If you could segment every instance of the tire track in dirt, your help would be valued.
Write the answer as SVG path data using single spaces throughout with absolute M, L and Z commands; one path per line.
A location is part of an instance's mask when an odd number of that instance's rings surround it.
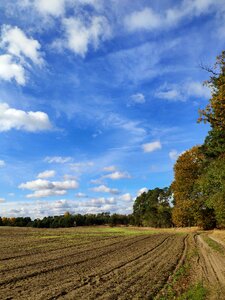
M 201 267 L 202 271 L 202 277 L 204 282 L 206 282 L 207 286 L 210 286 L 210 299 L 223 299 L 225 291 L 225 259 L 224 255 L 221 254 L 213 249 L 206 243 L 201 235 L 197 235 L 195 241 L 196 239 L 196 246 L 198 250 L 199 256 L 198 262 Z

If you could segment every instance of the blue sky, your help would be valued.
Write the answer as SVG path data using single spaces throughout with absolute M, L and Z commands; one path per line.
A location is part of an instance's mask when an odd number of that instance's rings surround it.
M 225 29 L 225 2 L 221 0 L 182 0 L 178 1 L 122 0 L 2 0 L 0 4 L 0 170 L 0 215 L 40 217 L 61 214 L 67 211 L 74 213 L 95 213 L 105 211 L 124 213 L 131 213 L 134 199 L 140 192 L 150 188 L 169 186 L 173 179 L 173 165 L 180 153 L 197 144 L 201 144 L 209 128 L 203 124 L 197 124 L 198 110 L 206 105 L 210 96 L 210 91 L 201 84 L 208 78 L 209 74 L 200 68 L 200 64 L 212 66 L 217 55 L 224 49 Z

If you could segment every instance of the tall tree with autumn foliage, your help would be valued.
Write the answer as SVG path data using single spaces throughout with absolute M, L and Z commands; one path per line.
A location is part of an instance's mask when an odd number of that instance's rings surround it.
M 195 221 L 196 205 L 195 200 L 193 197 L 193 192 L 196 181 L 201 174 L 204 162 L 204 156 L 201 151 L 200 147 L 196 146 L 180 155 L 174 167 L 174 181 L 171 187 L 173 192 L 174 198 L 174 206 L 172 214 L 173 222 L 176 226 L 191 226 L 195 225 Z
M 217 58 L 214 68 L 206 68 L 211 75 L 209 80 L 205 83 L 211 88 L 211 97 L 208 104 L 205 109 L 200 110 L 200 115 L 199 122 L 209 123 L 211 128 L 207 136 L 203 145 L 198 147 L 194 147 L 183 154 L 179 157 L 174 167 L 175 177 L 172 187 L 174 195 L 173 221 L 176 226 L 186 226 L 197 225 L 207 229 L 216 227 L 221 228 L 225 228 L 225 50 Z

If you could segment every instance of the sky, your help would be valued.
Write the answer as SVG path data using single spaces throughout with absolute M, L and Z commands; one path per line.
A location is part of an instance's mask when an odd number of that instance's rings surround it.
M 173 166 L 178 156 L 184 151 L 203 142 L 209 128 L 206 124 L 197 124 L 198 108 L 204 108 L 210 98 L 210 90 L 202 84 L 210 76 L 201 66 L 213 66 L 217 55 L 224 49 L 225 33 L 225 0 L 159 0 L 8 0 L 0 0 L 0 215 L 9 217 L 26 216 L 39 218 L 50 215 L 59 215 L 67 211 L 74 213 L 93 213 L 106 212 L 127 214 L 132 212 L 133 201 L 141 192 L 158 187 L 169 186 L 173 179 Z

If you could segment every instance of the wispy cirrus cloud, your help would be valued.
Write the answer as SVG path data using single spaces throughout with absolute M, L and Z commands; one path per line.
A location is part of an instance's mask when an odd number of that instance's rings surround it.
M 45 157 L 44 161 L 50 163 L 55 163 L 62 164 L 67 163 L 72 161 L 72 157 L 68 157 L 56 156 L 51 156 L 53 157 L 47 156 L 49 157 Z
M 155 97 L 162 99 L 164 99 L 170 101 L 185 101 L 189 99 L 190 97 L 199 98 L 209 98 L 211 93 L 209 88 L 205 86 L 200 82 L 187 80 L 186 82 L 178 84 L 171 84 L 167 83 L 167 82 L 160 86 L 158 90 L 155 93 Z

